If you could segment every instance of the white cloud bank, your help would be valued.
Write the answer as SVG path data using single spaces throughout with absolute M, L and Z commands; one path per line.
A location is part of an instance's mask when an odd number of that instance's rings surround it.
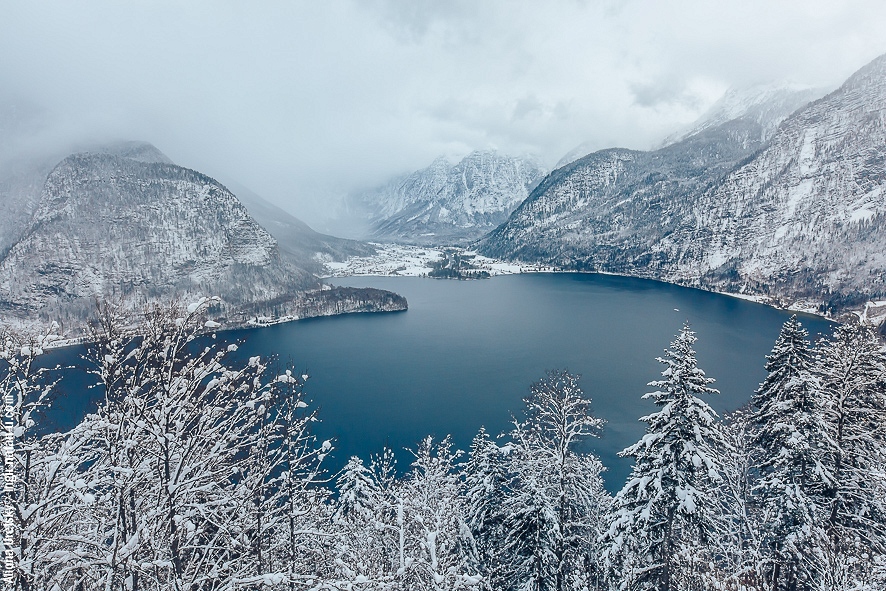
M 833 86 L 885 50 L 886 4 L 878 1 L 748 1 L 729 3 L 702 1 L 525 1 L 335 0 L 327 2 L 232 2 L 188 0 L 129 3 L 105 1 L 5 3 L 0 28 L 0 153 L 69 140 L 144 139 L 152 142 L 177 162 L 225 179 L 234 179 L 310 221 L 319 218 L 325 204 L 348 191 L 382 182 L 391 175 L 423 167 L 440 153 L 458 157 L 473 149 L 496 148 L 507 153 L 534 153 L 550 166 L 574 146 L 647 148 L 697 117 L 728 88 L 786 79 L 812 86 Z

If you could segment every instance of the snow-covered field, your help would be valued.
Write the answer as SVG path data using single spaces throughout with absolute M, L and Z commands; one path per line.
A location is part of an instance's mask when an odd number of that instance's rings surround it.
M 432 270 L 434 263 L 443 259 L 443 249 L 437 248 L 392 244 L 372 243 L 378 253 L 369 257 L 353 257 L 344 262 L 327 262 L 326 268 L 330 277 L 341 277 L 365 275 L 386 276 L 423 276 Z M 447 250 L 455 251 L 464 258 L 473 257 L 472 261 L 476 270 L 486 271 L 491 275 L 501 275 L 536 272 L 549 272 L 559 270 L 551 266 L 507 262 L 482 256 L 471 250 L 447 247 Z

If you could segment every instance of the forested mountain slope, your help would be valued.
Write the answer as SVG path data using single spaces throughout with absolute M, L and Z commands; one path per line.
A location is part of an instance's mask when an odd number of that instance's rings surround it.
M 22 192 L 20 219 L 28 219 L 17 235 L 9 235 L 10 245 L 0 261 L 0 310 L 5 316 L 34 321 L 37 317 L 66 322 L 69 328 L 78 326 L 94 313 L 94 299 L 126 300 L 132 306 L 147 301 L 201 295 L 221 296 L 224 312 L 242 319 L 245 310 L 260 315 L 273 311 L 291 315 L 290 307 L 308 314 L 298 293 L 315 286 L 321 264 L 318 257 L 361 252 L 361 245 L 319 235 L 293 218 L 276 217 L 302 237 L 286 234 L 294 248 L 281 251 L 276 240 L 250 216 L 247 210 L 227 188 L 204 174 L 176 165 L 150 144 L 125 143 L 67 156 L 46 177 L 32 211 L 27 211 L 28 192 Z M 360 302 L 358 309 L 373 309 L 367 302 Z
M 306 223 L 271 203 L 247 188 L 236 184 L 226 184 L 228 188 L 234 192 L 237 198 L 247 209 L 250 215 L 254 219 L 277 240 L 283 258 L 291 258 L 317 275 L 325 272 L 323 261 L 342 261 L 351 256 L 368 256 L 375 253 L 375 249 L 364 242 L 344 239 L 316 232 Z
M 707 129 L 738 119 L 753 121 L 761 126 L 761 140 L 768 140 L 784 120 L 796 111 L 826 94 L 824 90 L 815 89 L 787 83 L 781 84 L 772 84 L 731 88 L 696 121 L 685 129 L 667 137 L 660 147 L 680 141 Z
M 501 226 L 483 239 L 480 249 L 484 254 L 528 261 L 541 261 L 571 268 L 623 273 L 712 289 L 771 296 L 787 303 L 803 299 L 836 311 L 881 297 L 886 291 L 886 199 L 883 192 L 886 170 L 886 60 L 883 55 L 859 71 L 837 90 L 797 111 L 780 124 L 767 141 L 764 127 L 752 117 L 742 117 L 702 130 L 678 142 L 649 153 L 615 149 L 597 152 L 553 172 Z

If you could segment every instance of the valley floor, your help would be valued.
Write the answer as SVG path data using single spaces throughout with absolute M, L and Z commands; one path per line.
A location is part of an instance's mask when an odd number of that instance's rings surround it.
M 472 270 L 485 271 L 491 276 L 535 272 L 555 272 L 560 269 L 551 266 L 523 263 L 515 263 L 489 258 L 470 250 L 456 247 L 428 247 L 394 244 L 386 244 L 372 243 L 378 253 L 367 257 L 352 257 L 343 262 L 327 262 L 326 267 L 330 277 L 342 277 L 366 275 L 375 276 L 426 276 L 433 271 L 435 264 L 444 260 L 445 253 L 457 253 L 462 259 L 470 260 Z

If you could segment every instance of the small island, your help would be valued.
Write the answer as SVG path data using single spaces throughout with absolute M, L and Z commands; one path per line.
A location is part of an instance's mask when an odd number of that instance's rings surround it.
M 268 325 L 302 319 L 330 316 L 353 313 L 368 313 L 405 311 L 409 308 L 406 298 L 396 293 L 382 289 L 349 287 L 323 285 L 320 289 L 298 293 L 245 307 L 238 311 L 235 317 L 229 318 L 229 326 Z

